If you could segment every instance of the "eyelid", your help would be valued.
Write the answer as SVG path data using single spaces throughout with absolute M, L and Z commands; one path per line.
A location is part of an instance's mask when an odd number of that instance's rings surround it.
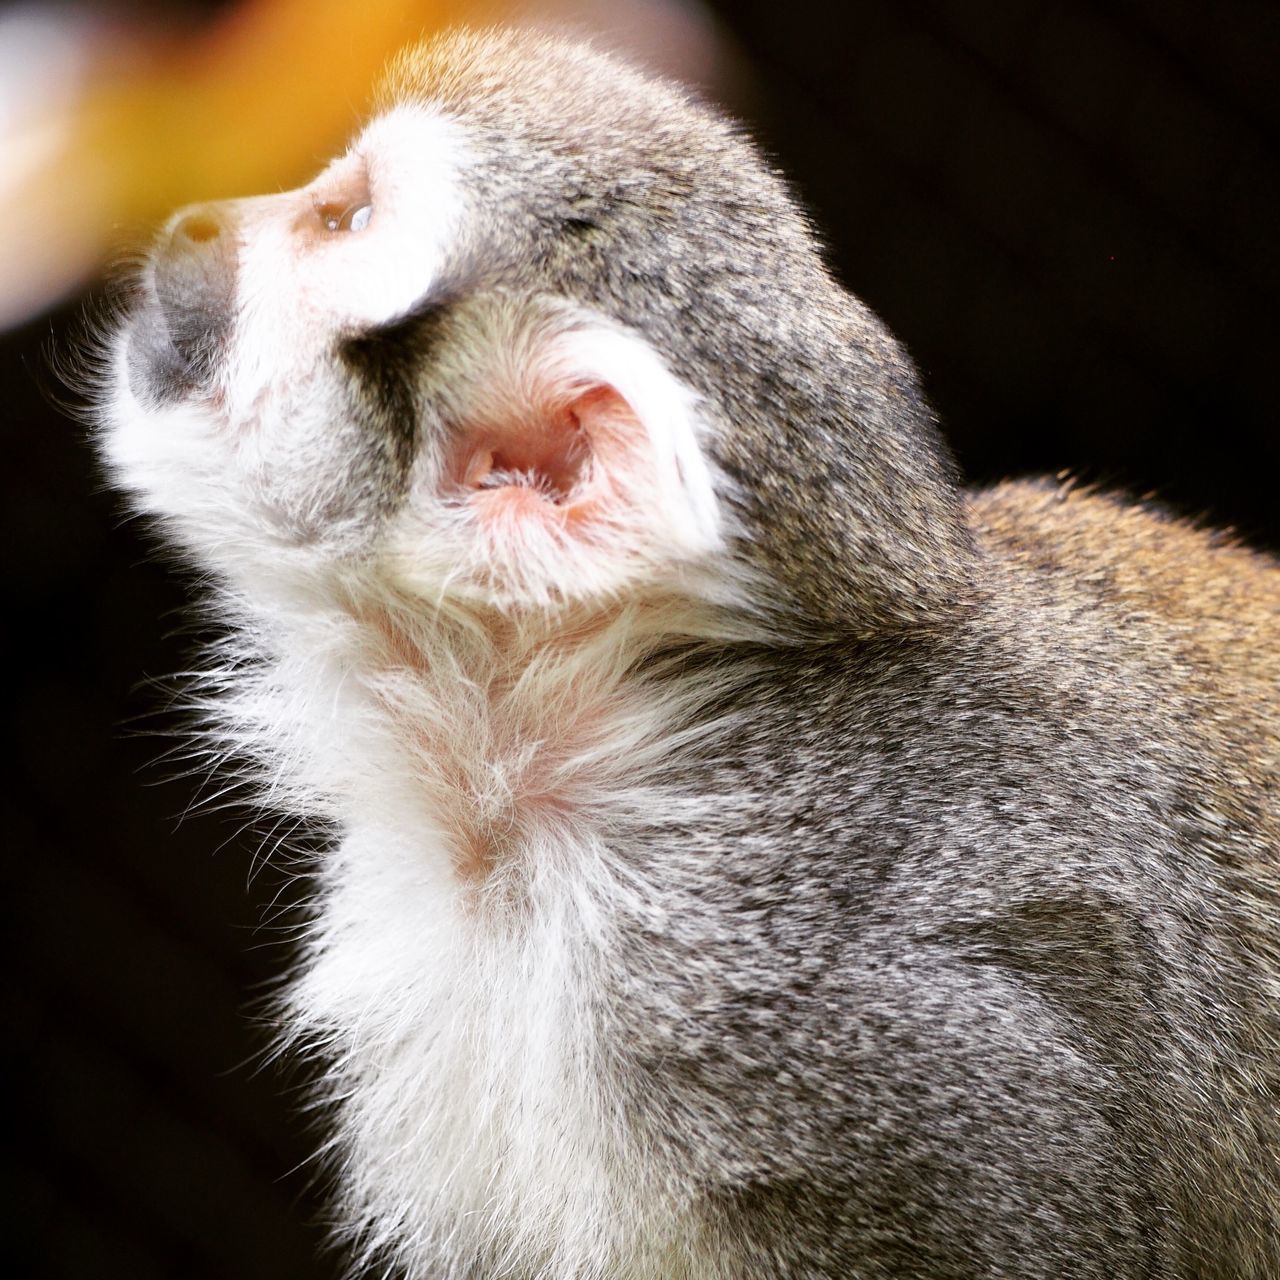
M 339 174 L 319 184 L 313 198 L 313 206 L 321 231 L 333 234 L 345 231 L 363 229 L 363 223 L 354 227 L 350 225 L 352 218 L 365 208 L 369 209 L 371 217 L 374 205 L 369 176 L 369 166 L 363 156 L 351 157 L 356 163 L 350 166 L 341 164 Z

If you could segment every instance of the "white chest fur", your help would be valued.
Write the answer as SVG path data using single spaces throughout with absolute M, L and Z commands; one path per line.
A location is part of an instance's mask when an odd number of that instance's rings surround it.
M 618 617 L 551 646 L 475 628 L 469 619 L 438 620 L 416 632 L 365 616 L 335 629 L 328 649 L 314 641 L 274 669 L 275 694 L 306 710 L 296 759 L 307 757 L 344 833 L 327 870 L 305 971 L 291 994 L 290 1020 L 330 1061 L 348 1208 L 372 1248 L 391 1246 L 417 1276 L 471 1275 L 463 1259 L 479 1254 L 519 1276 L 657 1275 L 637 1241 L 660 1239 L 672 1230 L 629 1151 L 600 1044 L 600 973 L 611 957 L 615 913 L 655 910 L 653 896 L 618 856 L 643 818 L 676 799 L 657 774 L 680 744 L 685 708 L 655 695 L 656 685 L 633 674 L 645 631 L 636 617 Z

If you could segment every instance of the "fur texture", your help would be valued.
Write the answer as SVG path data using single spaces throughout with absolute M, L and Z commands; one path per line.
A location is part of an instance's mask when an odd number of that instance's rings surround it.
M 808 1280 L 812 1278 L 1259 1280 L 1280 1274 L 1280 581 L 1274 562 L 1149 509 L 1047 483 L 962 493 L 907 358 L 875 319 L 831 279 L 788 193 L 734 128 L 683 95 L 584 48 L 519 34 L 454 35 L 408 52 L 390 72 L 375 123 L 308 189 L 181 214 L 162 233 L 110 351 L 100 419 L 107 464 L 200 567 L 236 638 L 217 656 L 208 708 L 223 742 L 251 763 L 267 803 L 333 830 L 304 962 L 286 1005 L 290 1043 L 322 1060 L 345 1220 L 360 1263 L 430 1280 Z

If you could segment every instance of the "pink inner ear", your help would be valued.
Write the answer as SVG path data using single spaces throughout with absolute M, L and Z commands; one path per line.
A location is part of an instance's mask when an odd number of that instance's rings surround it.
M 464 490 L 473 494 L 473 501 L 486 511 L 519 509 L 527 513 L 544 507 L 576 520 L 590 515 L 608 491 L 608 477 L 627 462 L 644 437 L 638 421 L 624 398 L 611 386 L 597 384 L 538 414 L 515 413 L 510 423 L 487 424 L 465 432 L 459 465 L 453 470 Z

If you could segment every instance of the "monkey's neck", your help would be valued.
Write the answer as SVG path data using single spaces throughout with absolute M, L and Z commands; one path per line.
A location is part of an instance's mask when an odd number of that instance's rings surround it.
M 300 762 L 319 807 L 335 816 L 342 828 L 391 830 L 421 857 L 449 869 L 459 884 L 478 886 L 528 873 L 530 861 L 599 854 L 612 835 L 651 818 L 659 790 L 665 795 L 676 755 L 706 733 L 707 710 L 729 674 L 681 681 L 677 671 L 700 623 L 687 604 L 668 602 L 535 617 L 496 616 L 472 610 L 427 609 L 389 598 L 368 597 L 327 617 L 302 623 L 314 631 L 279 643 L 274 682 L 286 713 L 278 718 L 287 738 L 275 747 L 276 758 Z

